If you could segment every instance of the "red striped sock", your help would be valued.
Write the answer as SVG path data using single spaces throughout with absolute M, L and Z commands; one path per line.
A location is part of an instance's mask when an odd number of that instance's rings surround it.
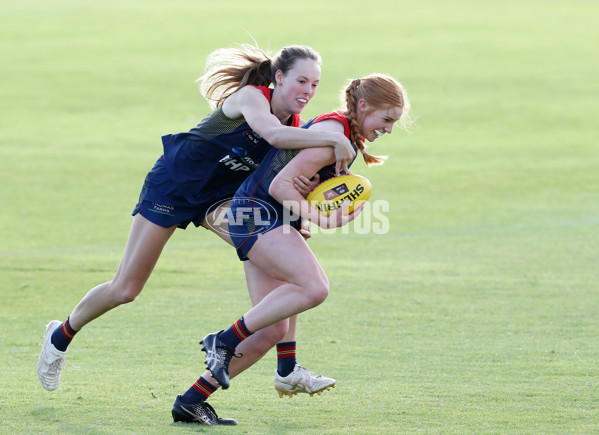
M 58 350 L 62 351 L 66 351 L 68 346 L 78 331 L 75 330 L 70 326 L 69 317 L 65 322 L 61 324 L 61 326 L 55 329 L 51 337 L 51 342 Z
M 231 327 L 224 331 L 220 333 L 218 337 L 222 341 L 227 345 L 233 348 L 253 334 L 253 333 L 248 330 L 245 324 L 243 317 L 241 317 L 238 321 L 234 323 Z
M 185 403 L 191 404 L 201 402 L 207 400 L 209 396 L 219 388 L 214 386 L 208 382 L 202 377 L 201 377 L 182 395 L 181 400 Z
M 277 370 L 280 376 L 285 377 L 292 373 L 297 363 L 296 358 L 296 342 L 295 341 L 291 342 L 283 342 L 277 344 L 277 361 L 278 365 Z

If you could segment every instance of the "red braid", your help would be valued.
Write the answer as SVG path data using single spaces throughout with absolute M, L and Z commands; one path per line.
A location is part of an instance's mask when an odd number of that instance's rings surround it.
M 370 154 L 365 151 L 366 146 L 365 146 L 362 135 L 359 130 L 357 118 L 357 110 L 359 98 L 357 96 L 357 88 L 360 86 L 361 80 L 357 79 L 352 81 L 346 90 L 346 108 L 347 106 L 346 114 L 350 127 L 350 142 L 356 145 L 360 151 L 367 166 L 378 165 L 383 164 L 387 157 L 385 156 L 375 156 Z

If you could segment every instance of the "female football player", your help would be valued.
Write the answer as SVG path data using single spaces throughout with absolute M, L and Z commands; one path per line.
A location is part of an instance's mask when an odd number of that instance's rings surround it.
M 231 215 L 236 218 L 229 222 L 229 231 L 241 260 L 249 260 L 244 263 L 253 308 L 226 330 L 207 335 L 201 342 L 207 357 L 205 379 L 212 377 L 224 388 L 228 388 L 230 379 L 246 368 L 245 355 L 251 354 L 254 344 L 248 340 L 260 333 L 264 347 L 276 344 L 288 332 L 289 318 L 322 303 L 328 295 L 329 285 L 327 277 L 299 231 L 301 218 L 308 220 L 324 228 L 335 228 L 352 220 L 360 213 L 361 207 L 346 216 L 344 207 L 325 217 L 312 207 L 294 187 L 294 178 L 301 176 L 311 178 L 318 173 L 322 181 L 335 175 L 335 156 L 330 148 L 322 147 L 299 150 L 285 150 L 271 149 L 257 170 L 241 186 L 231 203 Z M 386 75 L 374 74 L 361 79 L 353 80 L 345 90 L 346 111 L 322 115 L 309 122 L 305 127 L 312 131 L 323 133 L 343 133 L 361 151 L 367 164 L 381 164 L 385 159 L 365 153 L 364 138 L 371 142 L 386 133 L 391 133 L 395 123 L 401 120 L 403 126 L 407 125 L 408 100 L 403 87 L 394 79 Z M 282 394 L 293 394 L 302 379 L 292 373 L 278 380 L 277 390 Z M 185 397 L 178 396 L 173 409 L 174 416 L 184 407 Z M 288 223 L 283 217 L 293 213 L 301 217 Z M 236 213 L 242 207 L 246 212 Z
M 162 136 L 164 152 L 146 177 L 134 215 L 131 229 L 121 262 L 113 279 L 91 289 L 74 309 L 65 322 L 54 320 L 48 324 L 38 364 L 38 376 L 45 389 L 53 390 L 58 387 L 68 345 L 79 330 L 93 320 L 119 305 L 131 302 L 139 295 L 155 266 L 163 248 L 177 227 L 184 229 L 191 223 L 215 230 L 207 213 L 211 205 L 232 196 L 240 185 L 256 168 L 271 147 L 298 148 L 329 146 L 337 156 L 338 169 L 346 167 L 356 154 L 348 139 L 339 132 L 318 132 L 298 128 L 302 122 L 299 115 L 315 94 L 321 75 L 321 56 L 309 47 L 290 45 L 271 58 L 256 47 L 243 45 L 239 48 L 219 49 L 208 57 L 205 74 L 198 79 L 203 95 L 215 109 L 189 132 Z M 218 235 L 230 243 L 230 239 L 221 230 Z

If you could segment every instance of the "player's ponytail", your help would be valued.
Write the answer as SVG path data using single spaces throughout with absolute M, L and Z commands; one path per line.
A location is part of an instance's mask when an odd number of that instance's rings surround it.
M 195 81 L 200 84 L 200 91 L 213 109 L 219 107 L 228 96 L 247 85 L 263 86 L 267 87 L 275 82 L 275 72 L 280 69 L 284 75 L 292 68 L 298 59 L 312 59 L 321 63 L 320 55 L 309 47 L 301 46 L 291 46 L 283 48 L 277 55 L 272 58 L 259 48 L 248 44 L 240 44 L 238 48 L 224 48 L 216 50 L 208 56 L 204 74 Z
M 365 151 L 364 139 L 359 129 L 357 117 L 357 110 L 359 98 L 357 89 L 361 83 L 361 79 L 354 79 L 345 90 L 346 100 L 346 114 L 350 127 L 350 142 L 355 145 L 360 151 L 367 166 L 378 165 L 383 164 L 387 157 L 385 156 L 375 156 L 370 154 Z
M 375 156 L 370 154 L 365 151 L 366 147 L 364 143 L 364 139 L 359 129 L 358 120 L 358 103 L 363 98 L 371 107 L 379 108 L 391 105 L 403 108 L 403 113 L 400 122 L 403 128 L 407 128 L 410 122 L 407 112 L 409 111 L 409 102 L 406 94 L 401 84 L 391 77 L 380 74 L 373 74 L 363 78 L 352 80 L 345 90 L 344 94 L 344 98 L 346 106 L 346 114 L 350 127 L 350 141 L 355 144 L 362 154 L 365 162 L 368 166 L 383 164 L 388 156 Z
M 226 98 L 241 87 L 250 84 L 261 86 L 268 86 L 271 82 L 271 59 L 260 48 L 247 44 L 242 44 L 237 48 L 223 48 L 215 50 L 207 58 L 204 74 L 195 81 L 199 83 L 201 93 L 213 109 L 220 106 Z

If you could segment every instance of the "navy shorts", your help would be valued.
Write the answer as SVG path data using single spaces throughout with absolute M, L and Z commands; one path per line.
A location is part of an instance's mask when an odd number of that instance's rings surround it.
M 248 259 L 247 255 L 257 240 L 260 234 L 264 234 L 274 229 L 283 225 L 289 225 L 299 231 L 301 224 L 301 220 L 297 216 L 292 217 L 289 212 L 273 199 L 269 201 L 257 199 L 243 198 L 235 197 L 232 202 L 228 214 L 228 230 L 240 260 L 247 261 Z
M 167 228 L 176 225 L 180 228 L 185 229 L 192 222 L 197 228 L 205 218 L 211 203 L 195 205 L 190 204 L 188 200 L 179 192 L 167 172 L 162 156 L 161 156 L 146 177 L 140 194 L 138 203 L 133 210 L 132 215 L 139 213 L 154 224 Z

